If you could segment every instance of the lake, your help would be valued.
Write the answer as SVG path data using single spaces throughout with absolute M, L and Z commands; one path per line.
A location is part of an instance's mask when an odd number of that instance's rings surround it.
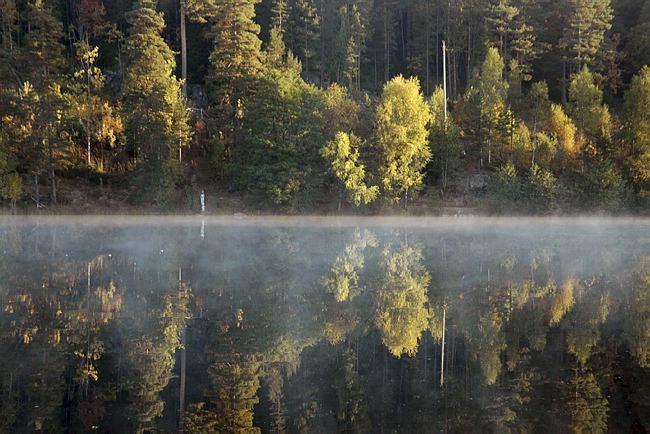
M 0 223 L 0 432 L 174 432 L 182 426 L 186 432 L 374 432 L 645 432 L 650 425 L 650 220 L 581 218 L 551 219 L 396 218 L 20 217 L 4 217 Z

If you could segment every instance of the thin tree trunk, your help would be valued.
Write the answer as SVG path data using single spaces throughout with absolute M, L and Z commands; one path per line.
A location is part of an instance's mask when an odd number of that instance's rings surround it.
M 384 8 L 383 12 L 384 18 L 384 47 L 385 53 L 384 51 L 385 61 L 385 76 L 384 81 L 388 81 L 390 73 L 390 40 L 388 20 L 388 13 L 386 5 L 387 0 L 384 0 L 383 4 Z
M 426 41 L 426 53 L 425 58 L 426 66 L 425 70 L 426 80 L 426 92 L 427 98 L 430 94 L 430 50 L 431 28 L 430 5 L 430 0 L 427 0 L 426 5 Z
M 56 182 L 54 164 L 54 154 L 52 142 L 52 127 L 50 122 L 48 125 L 48 140 L 49 162 L 49 166 L 50 188 L 51 188 L 50 195 L 53 204 L 57 204 L 57 199 Z
M 561 89 L 561 96 L 562 102 L 565 106 L 567 103 L 567 89 L 566 68 L 566 61 L 564 58 L 562 61 L 562 68 Z
M 185 0 L 180 0 L 180 28 L 181 50 L 181 67 L 182 89 L 183 96 L 187 99 L 187 50 L 186 27 L 186 13 Z

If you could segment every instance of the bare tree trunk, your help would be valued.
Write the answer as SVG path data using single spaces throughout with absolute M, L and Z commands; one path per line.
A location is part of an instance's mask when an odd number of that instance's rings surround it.
M 37 210 L 40 209 L 40 193 L 38 177 L 38 173 L 35 173 L 34 175 L 35 189 L 35 197 Z
M 51 200 L 53 204 L 57 203 L 56 181 L 54 165 L 54 152 L 52 142 L 52 126 L 50 122 L 48 125 L 48 141 L 49 163 L 49 169 L 50 185 L 51 189 L 50 194 Z
M 565 106 L 567 103 L 567 87 L 566 66 L 566 60 L 562 60 L 562 68 L 561 89 L 561 96 L 562 102 Z

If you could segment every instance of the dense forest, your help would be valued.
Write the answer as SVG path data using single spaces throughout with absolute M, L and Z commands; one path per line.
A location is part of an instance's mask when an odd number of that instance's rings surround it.
M 159 210 L 197 210 L 198 193 L 240 199 L 241 206 L 261 210 L 374 212 L 413 205 L 477 207 L 497 212 L 520 211 L 536 213 L 597 210 L 647 212 L 650 193 L 650 67 L 650 0 L 156 0 L 0 0 L 0 199 L 10 208 L 56 207 L 80 201 L 120 202 Z M 225 202 L 214 199 L 209 209 L 217 212 Z

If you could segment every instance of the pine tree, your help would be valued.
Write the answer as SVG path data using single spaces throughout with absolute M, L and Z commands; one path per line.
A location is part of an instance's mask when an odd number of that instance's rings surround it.
M 27 17 L 29 30 L 25 36 L 23 55 L 21 66 L 22 73 L 38 88 L 49 85 L 48 79 L 55 80 L 57 75 L 62 73 L 66 63 L 64 55 L 65 48 L 61 41 L 63 37 L 63 27 L 61 23 L 54 15 L 52 10 L 46 4 L 44 0 L 35 0 L 28 4 Z
M 645 0 L 636 18 L 636 25 L 630 29 L 629 36 L 629 53 L 636 61 L 637 65 L 650 65 L 650 1 Z
M 362 21 L 359 9 L 354 5 L 343 5 L 339 10 L 339 16 L 340 22 L 337 43 L 337 80 L 347 85 L 349 89 L 360 90 L 361 82 L 361 51 L 364 44 L 365 36 L 365 30 Z
M 280 33 L 283 37 L 289 30 L 288 24 L 291 13 L 291 6 L 288 0 L 272 0 L 271 2 L 270 11 L 271 15 L 270 20 L 270 28 L 277 28 Z
M 646 66 L 632 80 L 630 88 L 625 95 L 625 120 L 624 124 L 625 138 L 625 154 L 626 163 L 635 187 L 636 191 L 650 191 L 650 67 Z
M 607 431 L 608 407 L 608 401 L 601 389 L 593 373 L 590 369 L 580 364 L 568 373 L 569 378 L 565 380 L 567 408 L 570 418 L 570 427 L 573 432 L 580 433 L 586 432 L 595 433 L 603 433 Z
M 180 82 L 172 75 L 175 67 L 174 55 L 161 36 L 164 26 L 162 15 L 155 11 L 155 0 L 136 0 L 133 10 L 126 15 L 127 20 L 130 25 L 130 33 L 126 42 L 127 68 L 122 87 L 127 139 L 136 158 L 136 166 L 139 172 L 140 193 L 145 201 L 161 206 L 168 203 L 174 190 L 177 168 L 177 156 L 181 146 L 187 141 L 188 131 L 186 109 L 181 95 Z
M 568 17 L 560 43 L 561 48 L 565 49 L 565 58 L 573 64 L 577 72 L 584 66 L 589 66 L 594 59 L 604 39 L 606 33 L 611 27 L 612 13 L 611 0 L 568 0 Z
M 507 82 L 503 80 L 504 62 L 496 48 L 490 48 L 480 69 L 476 71 L 465 94 L 462 108 L 463 114 L 463 123 L 465 131 L 474 142 L 474 153 L 480 160 L 480 167 L 487 156 L 487 163 L 492 164 L 493 150 L 498 150 L 506 143 L 507 127 L 510 122 L 511 114 L 506 104 L 506 99 L 509 86 Z
M 530 80 L 531 64 L 532 60 L 536 57 L 537 51 L 535 45 L 535 35 L 534 30 L 522 13 L 519 7 L 516 6 L 512 0 L 498 0 L 498 3 L 491 5 L 489 11 L 487 21 L 496 37 L 496 44 L 498 47 L 506 65 L 510 65 L 512 60 L 515 60 L 525 75 L 523 77 L 526 81 Z
M 314 4 L 314 0 L 294 0 L 290 11 L 289 24 L 291 30 L 290 34 L 285 35 L 288 47 L 291 51 L 301 62 L 303 66 L 303 73 L 308 79 L 320 68 L 317 55 L 318 52 L 320 17 Z
M 431 101 L 431 126 L 429 139 L 432 153 L 432 167 L 433 175 L 440 180 L 441 188 L 444 193 L 450 179 L 456 171 L 460 170 L 462 148 L 460 142 L 460 132 L 458 127 L 452 120 L 449 114 L 445 120 L 444 111 L 444 90 L 439 86 L 434 92 Z
M 19 47 L 16 38 L 18 34 L 18 12 L 16 6 L 15 0 L 0 0 L 0 10 L 2 14 L 0 18 L 0 80 L 4 83 L 16 82 L 16 59 Z

